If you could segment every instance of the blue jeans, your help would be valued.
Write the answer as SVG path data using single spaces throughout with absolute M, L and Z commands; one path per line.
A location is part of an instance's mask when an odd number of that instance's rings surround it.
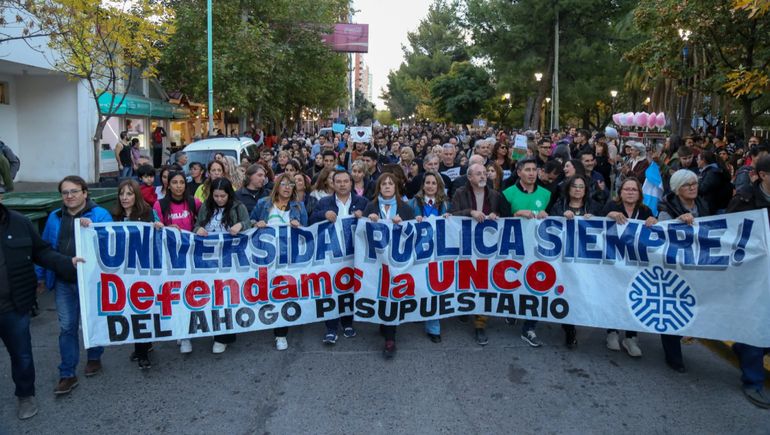
M 30 329 L 30 318 L 29 314 L 20 314 L 14 311 L 8 313 L 0 314 L 0 337 L 5 345 L 9 354 L 11 361 L 12 378 L 15 385 L 15 395 L 19 397 L 35 396 L 34 381 L 35 383 L 35 371 L 32 351 Z
M 128 166 L 124 166 L 120 171 L 120 178 L 128 178 L 133 176 L 133 169 L 130 165 Z
M 535 329 L 537 322 L 538 321 L 532 320 L 526 320 L 523 322 L 522 329 L 522 335 L 526 334 L 527 332 Z
M 758 391 L 762 391 L 765 376 L 764 365 L 764 355 L 770 352 L 770 348 L 765 348 L 757 347 L 741 343 L 735 343 L 732 348 L 738 357 L 742 374 L 741 379 L 745 388 L 752 388 Z
M 425 332 L 428 334 L 436 335 L 440 335 L 440 322 L 439 318 L 434 320 L 428 320 L 424 322 Z
M 354 316 L 350 315 L 351 316 L 343 316 L 338 319 L 330 319 L 325 321 L 326 328 L 328 333 L 337 333 L 338 328 L 338 324 L 342 324 L 343 329 L 353 326 L 353 322 Z
M 76 376 L 75 372 L 79 361 L 80 354 L 79 333 L 80 307 L 77 284 L 64 282 L 57 280 L 55 287 L 55 297 L 60 329 L 59 342 L 61 361 L 59 368 L 61 378 L 67 378 Z M 87 360 L 100 360 L 102 354 L 104 350 L 102 346 L 87 349 Z

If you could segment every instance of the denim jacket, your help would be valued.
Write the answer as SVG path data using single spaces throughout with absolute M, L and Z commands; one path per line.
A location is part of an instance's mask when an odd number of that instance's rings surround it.
M 265 197 L 260 199 L 259 199 L 250 216 L 251 221 L 256 222 L 263 221 L 267 221 L 269 213 L 273 206 L 272 201 L 270 197 Z M 296 201 L 291 201 L 289 204 L 289 219 L 299 221 L 302 226 L 306 226 L 308 221 L 307 212 L 303 203 Z

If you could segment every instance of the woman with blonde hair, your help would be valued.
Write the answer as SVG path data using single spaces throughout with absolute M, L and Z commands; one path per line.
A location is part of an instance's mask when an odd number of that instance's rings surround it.
M 239 169 L 240 166 L 236 160 L 236 159 L 231 156 L 225 156 L 224 162 L 225 164 L 225 177 L 230 181 L 232 185 L 235 190 L 240 189 L 243 185 L 245 171 L 241 172 Z
M 296 227 L 307 226 L 308 216 L 303 203 L 297 200 L 296 182 L 288 173 L 277 174 L 271 195 L 259 200 L 249 216 L 255 228 L 264 228 L 268 226 L 274 226 L 287 224 Z M 288 332 L 288 327 L 273 328 L 274 333 L 276 349 L 280 351 L 288 348 L 287 336 Z M 303 176 L 303 174 L 295 174 Z

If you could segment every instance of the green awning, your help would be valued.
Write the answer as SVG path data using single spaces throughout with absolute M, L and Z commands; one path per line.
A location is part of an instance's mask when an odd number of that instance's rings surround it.
M 188 108 L 175 105 L 164 101 L 131 95 L 126 95 L 121 105 L 116 107 L 120 101 L 120 96 L 116 96 L 113 102 L 111 94 L 105 93 L 99 99 L 100 110 L 104 113 L 110 113 L 113 115 L 129 115 L 168 119 L 182 119 L 190 117 L 190 112 Z

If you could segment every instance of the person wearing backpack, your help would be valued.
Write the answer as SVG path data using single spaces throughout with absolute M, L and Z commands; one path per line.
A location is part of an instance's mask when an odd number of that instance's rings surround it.
M 0 189 L 0 193 L 13 191 L 14 187 L 13 181 L 20 167 L 20 161 L 11 148 L 1 141 L 0 142 L 0 178 L 2 179 L 3 185 Z

